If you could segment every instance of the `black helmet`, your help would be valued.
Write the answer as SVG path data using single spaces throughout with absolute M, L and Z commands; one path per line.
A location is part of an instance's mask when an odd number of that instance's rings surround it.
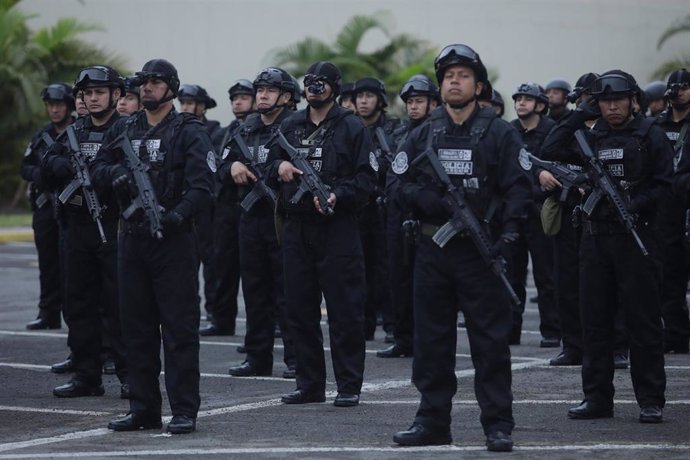
M 519 95 L 528 96 L 534 98 L 538 102 L 544 102 L 542 97 L 543 93 L 539 85 L 535 83 L 531 82 L 520 84 L 512 95 L 512 99 L 515 101 Z
M 342 83 L 341 87 L 340 96 L 343 97 L 354 97 L 355 93 L 354 88 L 355 90 L 355 83 L 351 83 L 347 82 L 349 83 Z
M 140 72 L 136 72 L 135 77 L 137 85 L 138 87 L 146 81 L 154 78 L 164 81 L 168 86 L 174 96 L 177 96 L 180 85 L 180 83 L 177 70 L 172 63 L 164 59 L 153 59 L 144 64 L 143 68 Z
M 461 65 L 469 67 L 473 69 L 475 73 L 476 80 L 485 84 L 488 82 L 488 74 L 486 68 L 482 62 L 479 55 L 471 48 L 463 44 L 454 44 L 444 47 L 436 57 L 434 63 L 435 73 L 439 86 L 443 80 L 443 76 L 448 67 L 455 65 Z
M 665 94 L 666 90 L 666 83 L 662 81 L 657 80 L 650 83 L 644 88 L 644 91 L 648 100 L 648 101 L 652 101 L 664 99 Z
M 229 96 L 231 100 L 237 95 L 243 94 L 252 96 L 253 98 L 255 95 L 255 91 L 252 82 L 247 79 L 239 79 L 232 84 L 228 90 Z
M 309 66 L 304 77 L 304 83 L 305 87 L 309 87 L 315 89 L 316 91 L 309 90 L 313 93 L 319 93 L 318 86 L 318 81 L 325 81 L 330 85 L 333 91 L 333 95 L 336 96 L 340 93 L 342 81 L 342 75 L 338 67 L 332 63 L 327 61 L 319 61 Z
M 495 89 L 493 89 L 492 92 L 492 96 L 490 101 L 492 105 L 496 106 L 503 107 L 505 106 L 504 101 L 500 93 Z
M 616 69 L 604 73 L 593 82 L 590 92 L 592 96 L 599 99 L 610 97 L 629 96 L 638 95 L 640 90 L 633 76 L 621 70 Z
M 302 91 L 303 91 L 297 79 L 293 76 L 291 76 L 293 84 L 294 89 L 293 96 L 293 101 L 295 104 L 299 104 L 301 102 L 302 98 Z
M 295 92 L 295 88 L 292 76 L 289 73 L 282 69 L 274 67 L 269 67 L 262 70 L 253 81 L 253 86 L 254 90 L 261 86 L 266 86 L 275 87 L 294 96 Z
M 137 98 L 140 98 L 140 87 L 135 84 L 136 82 L 136 77 L 131 76 L 133 77 L 125 77 L 123 80 L 125 89 L 125 93 L 129 93 L 133 94 L 137 96 Z
M 669 76 L 667 82 L 667 90 L 665 94 L 667 98 L 673 99 L 677 97 L 679 89 L 685 86 L 690 85 L 690 72 L 684 68 L 677 70 L 673 71 Z
M 568 102 L 575 103 L 582 94 L 586 94 L 590 93 L 591 87 L 596 79 L 600 76 L 595 73 L 586 73 L 578 78 L 572 91 L 571 90 L 567 96 Z
M 119 88 L 124 95 L 124 83 L 118 72 L 111 67 L 103 65 L 97 65 L 84 68 L 80 71 L 75 81 L 73 89 L 73 94 L 83 90 L 88 87 L 100 87 Z
M 51 101 L 64 102 L 67 106 L 70 112 L 75 110 L 75 98 L 73 94 L 73 90 L 71 86 L 65 83 L 53 83 L 42 89 L 40 96 L 43 101 Z
M 189 100 L 196 102 L 200 102 L 205 104 L 206 109 L 211 109 L 217 106 L 216 101 L 208 95 L 207 91 L 202 87 L 198 85 L 192 84 L 185 84 L 180 87 L 178 94 L 178 98 L 180 101 Z
M 438 89 L 428 77 L 419 73 L 409 78 L 403 85 L 398 96 L 406 103 L 408 98 L 414 96 L 427 96 L 432 99 L 436 100 L 440 102 L 440 97 Z
M 372 77 L 365 77 L 355 82 L 354 87 L 354 93 L 355 95 L 361 92 L 368 91 L 372 92 L 378 96 L 381 104 L 381 108 L 384 108 L 388 106 L 388 100 L 386 92 L 384 83 L 382 81 Z
M 566 94 L 570 93 L 572 89 L 570 84 L 566 81 L 561 79 L 555 79 L 546 84 L 545 92 L 551 89 L 558 89 L 564 91 Z

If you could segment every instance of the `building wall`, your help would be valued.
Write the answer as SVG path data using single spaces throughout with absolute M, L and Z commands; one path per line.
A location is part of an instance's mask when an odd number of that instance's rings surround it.
M 237 78 L 253 78 L 261 68 L 273 64 L 266 60 L 269 50 L 296 42 L 309 35 L 331 43 L 347 19 L 356 14 L 373 14 L 384 9 L 392 14 L 394 33 L 407 33 L 441 46 L 451 43 L 465 43 L 476 49 L 485 63 L 500 74 L 495 86 L 510 106 L 510 94 L 519 83 L 526 81 L 546 82 L 556 77 L 574 82 L 581 73 L 621 68 L 635 75 L 641 86 L 648 82 L 651 71 L 664 60 L 680 54 L 688 40 L 688 35 L 674 37 L 659 52 L 656 48 L 658 37 L 674 20 L 690 13 L 689 0 L 490 0 L 162 0 L 24 0 L 20 5 L 25 11 L 39 14 L 30 24 L 36 27 L 50 25 L 59 17 L 68 16 L 103 26 L 105 31 L 84 35 L 99 45 L 124 57 L 132 70 L 137 70 L 150 58 L 165 57 L 177 66 L 182 82 L 202 84 L 220 104 L 207 115 L 226 123 L 232 118 L 227 99 L 227 88 Z M 381 39 L 373 34 L 362 43 L 365 48 L 374 48 Z

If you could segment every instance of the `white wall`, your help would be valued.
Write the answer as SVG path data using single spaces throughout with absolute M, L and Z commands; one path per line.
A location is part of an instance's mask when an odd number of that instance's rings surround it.
M 690 0 L 680 0 L 317 0 L 24 0 L 20 5 L 25 11 L 39 14 L 30 24 L 35 27 L 53 24 L 58 17 L 73 16 L 85 22 L 101 24 L 107 30 L 84 35 L 96 43 L 125 57 L 131 70 L 139 70 L 148 59 L 164 56 L 176 65 L 183 83 L 201 83 L 220 104 L 207 115 L 226 123 L 232 118 L 227 101 L 227 88 L 237 78 L 253 78 L 261 68 L 271 64 L 265 60 L 268 50 L 293 43 L 309 35 L 331 42 L 347 19 L 355 14 L 371 14 L 383 9 L 392 12 L 395 33 L 408 33 L 441 46 L 451 43 L 466 43 L 478 51 L 486 65 L 500 73 L 496 86 L 510 106 L 510 94 L 519 83 L 526 81 L 546 82 L 554 77 L 573 81 L 584 72 L 621 68 L 635 75 L 641 86 L 649 82 L 649 74 L 658 64 L 688 48 L 689 36 L 677 35 L 658 52 L 655 45 L 661 32 L 675 20 L 690 13 Z M 375 47 L 378 37 L 367 37 L 365 47 Z

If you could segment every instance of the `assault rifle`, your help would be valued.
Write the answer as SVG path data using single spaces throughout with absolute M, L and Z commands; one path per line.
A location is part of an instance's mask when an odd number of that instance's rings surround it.
M 72 180 L 63 190 L 57 198 L 64 204 L 70 199 L 77 189 L 81 188 L 87 207 L 92 219 L 96 222 L 102 243 L 107 243 L 101 220 L 103 209 L 92 184 L 87 164 L 77 139 L 76 134 L 72 125 L 69 125 L 65 131 L 67 136 L 70 153 L 70 161 L 75 171 L 75 176 Z
M 299 188 L 290 200 L 290 203 L 297 204 L 305 193 L 309 192 L 318 199 L 321 208 L 325 214 L 329 216 L 334 214 L 334 210 L 328 201 L 330 194 L 329 188 L 323 184 L 318 174 L 308 160 L 306 154 L 302 153 L 289 143 L 283 134 L 280 130 L 276 130 L 276 132 L 266 145 L 271 145 L 276 141 L 288 154 L 295 167 L 302 171 Z
M 619 220 L 634 238 L 643 255 L 647 256 L 648 252 L 637 232 L 635 226 L 635 219 L 624 204 L 624 200 L 610 176 L 599 158 L 597 158 L 589 145 L 582 130 L 577 130 L 574 134 L 577 142 L 583 154 L 587 157 L 590 170 L 590 179 L 595 187 L 593 191 L 583 205 L 582 210 L 587 216 L 591 216 L 594 209 L 604 196 L 615 210 Z
M 391 164 L 394 159 L 394 154 L 391 149 L 387 141 L 385 133 L 382 127 L 378 126 L 375 130 L 375 134 L 379 145 L 384 155 L 386 160 Z
M 163 208 L 159 205 L 154 188 L 148 174 L 149 167 L 143 163 L 132 147 L 131 142 L 125 130 L 115 142 L 114 147 L 118 146 L 122 149 L 124 156 L 125 166 L 132 174 L 137 193 L 132 199 L 131 203 L 121 214 L 126 221 L 136 213 L 143 213 L 149 223 L 149 230 L 152 237 L 159 240 L 163 238 L 162 212 Z
M 237 131 L 230 141 L 236 144 L 247 163 L 245 163 L 257 179 L 253 186 L 251 192 L 247 194 L 240 204 L 245 211 L 250 211 L 257 201 L 264 197 L 268 198 L 274 207 L 278 199 L 274 191 L 266 185 L 261 167 L 255 157 L 258 153 L 254 151 L 254 155 L 250 151 L 243 138 Z
M 519 305 L 520 301 L 506 277 L 506 260 L 501 256 L 492 256 L 492 244 L 486 232 L 466 202 L 463 189 L 455 186 L 448 175 L 433 149 L 428 147 L 420 156 L 413 161 L 412 165 L 426 158 L 432 168 L 434 174 L 450 200 L 453 212 L 449 221 L 445 224 L 433 235 L 432 240 L 440 247 L 444 247 L 453 236 L 464 231 L 468 233 L 479 252 L 482 258 L 500 280 L 514 305 Z
M 576 172 L 557 162 L 546 161 L 539 158 L 528 152 L 526 153 L 532 163 L 553 174 L 562 185 L 561 193 L 559 199 L 561 202 L 565 202 L 569 191 L 574 187 L 582 185 L 587 179 L 586 175 Z

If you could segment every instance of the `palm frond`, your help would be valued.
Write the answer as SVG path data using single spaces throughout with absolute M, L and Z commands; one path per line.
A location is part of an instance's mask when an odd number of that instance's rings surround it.
M 686 32 L 690 32 L 690 14 L 682 18 L 679 19 L 663 32 L 658 41 L 657 45 L 657 49 L 660 49 L 665 42 L 673 36 L 679 33 Z

